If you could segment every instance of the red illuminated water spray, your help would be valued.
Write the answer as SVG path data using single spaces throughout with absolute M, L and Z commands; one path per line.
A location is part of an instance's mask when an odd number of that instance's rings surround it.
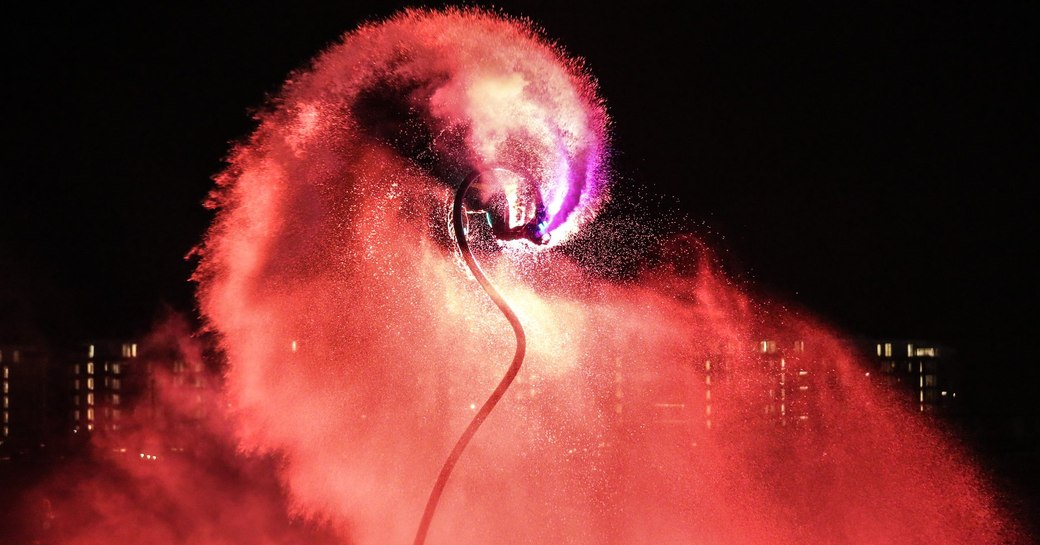
M 458 440 L 442 467 L 429 497 L 414 540 L 414 545 L 423 545 L 440 498 L 451 474 L 461 455 L 475 434 L 508 389 L 520 370 L 526 353 L 526 337 L 520 321 L 505 299 L 482 271 L 469 247 L 463 217 L 464 200 L 469 189 L 484 173 L 478 171 L 471 174 L 460 184 L 455 196 L 452 214 L 452 221 L 457 245 L 468 267 L 478 282 L 509 322 L 513 329 L 516 339 L 516 348 L 511 365 L 498 385 L 473 418 Z M 536 244 L 544 244 L 548 239 L 548 235 L 541 230 L 545 228 L 543 213 L 539 211 L 529 223 L 514 231 L 520 233 Z

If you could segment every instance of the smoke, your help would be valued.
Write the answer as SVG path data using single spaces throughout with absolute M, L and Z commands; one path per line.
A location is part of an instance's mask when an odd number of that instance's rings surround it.
M 104 476 L 71 475 L 63 496 L 92 508 L 82 528 L 59 531 L 62 543 L 410 543 L 436 473 L 456 438 L 507 368 L 514 342 L 508 325 L 468 275 L 451 242 L 448 219 L 452 191 L 469 172 L 512 172 L 492 176 L 470 208 L 484 207 L 513 222 L 529 213 L 520 186 L 532 183 L 548 208 L 552 247 L 496 242 L 486 226 L 471 219 L 469 236 L 486 271 L 513 304 L 529 335 L 528 357 L 518 379 L 464 454 L 443 496 L 428 542 L 465 544 L 1010 543 L 1020 538 L 982 475 L 952 440 L 866 377 L 854 351 L 823 324 L 755 297 L 729 281 L 709 247 L 692 237 L 656 238 L 646 217 L 595 219 L 609 196 L 605 181 L 608 121 L 589 75 L 524 23 L 477 10 L 411 11 L 352 32 L 290 78 L 250 139 L 234 150 L 210 202 L 218 214 L 201 248 L 197 277 L 201 310 L 228 363 L 222 384 L 206 404 L 218 417 L 203 420 L 191 457 L 153 464 L 118 464 Z M 640 256 L 640 269 L 617 281 L 614 256 Z M 169 390 L 158 405 L 178 411 L 197 406 Z M 143 428 L 137 444 L 146 445 L 156 433 Z

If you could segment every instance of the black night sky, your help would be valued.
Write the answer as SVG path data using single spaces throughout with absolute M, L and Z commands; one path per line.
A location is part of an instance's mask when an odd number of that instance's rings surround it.
M 710 230 L 730 263 L 763 292 L 809 309 L 853 334 L 934 339 L 953 345 L 979 370 L 979 400 L 994 407 L 1033 408 L 1025 395 L 1039 385 L 1035 341 L 1035 203 L 1036 163 L 1038 18 L 1036 4 L 940 9 L 877 6 L 813 8 L 689 4 L 683 9 L 632 2 L 616 9 L 593 3 L 531 1 L 498 4 L 508 14 L 530 17 L 572 53 L 585 58 L 615 119 L 615 168 L 621 192 L 639 190 L 689 214 L 698 230 Z M 248 113 L 277 91 L 285 76 L 357 23 L 390 15 L 398 7 L 368 2 L 295 2 L 276 9 L 249 6 L 120 10 L 90 5 L 3 15 L 3 166 L 0 190 L 0 323 L 10 334 L 64 340 L 145 332 L 165 305 L 192 313 L 191 263 L 183 258 L 203 234 L 211 214 L 201 206 L 230 143 L 248 135 L 253 125 Z

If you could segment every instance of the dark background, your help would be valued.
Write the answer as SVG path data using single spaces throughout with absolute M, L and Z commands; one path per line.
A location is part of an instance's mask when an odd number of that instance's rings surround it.
M 940 9 L 900 6 L 778 7 L 689 3 L 679 8 L 641 3 L 509 2 L 501 4 L 505 13 L 529 17 L 586 64 L 598 79 L 615 123 L 615 166 L 620 192 L 646 194 L 689 215 L 692 229 L 711 231 L 730 263 L 764 293 L 809 309 L 854 335 L 927 338 L 955 346 L 972 368 L 970 397 L 982 412 L 1037 414 L 1035 392 L 1040 385 L 1035 331 L 1035 200 L 1036 164 L 1038 16 L 1035 3 Z M 4 86 L 2 185 L 0 189 L 0 324 L 9 335 L 60 340 L 131 335 L 146 330 L 164 306 L 194 312 L 187 253 L 200 239 L 211 216 L 201 205 L 231 141 L 247 136 L 254 125 L 248 113 L 278 89 L 285 76 L 357 23 L 390 15 L 398 6 L 362 2 L 294 3 L 276 9 L 239 6 L 135 10 L 91 6 L 6 13 L 2 16 Z

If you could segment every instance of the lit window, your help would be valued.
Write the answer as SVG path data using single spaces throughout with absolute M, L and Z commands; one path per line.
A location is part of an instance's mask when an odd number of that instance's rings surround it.
M 88 348 L 88 358 L 93 358 L 95 355 L 95 346 L 93 345 L 89 345 Z
M 80 373 L 80 366 L 79 364 L 75 364 L 74 367 L 74 373 L 75 375 L 79 375 Z
M 7 381 L 3 381 L 2 386 L 2 390 L 4 394 L 10 393 L 9 392 L 9 384 Z
M 9 422 L 9 417 L 10 415 L 8 411 L 4 411 L 3 414 L 3 422 L 4 424 L 8 424 Z
M 916 348 L 914 352 L 915 356 L 920 357 L 936 357 L 936 351 L 934 347 L 926 347 L 924 348 Z
M 6 366 L 4 366 L 3 369 L 3 377 L 4 379 L 8 379 L 9 377 L 9 368 Z
M 79 410 L 75 410 L 73 413 L 74 420 L 77 421 L 79 420 L 81 415 Z
M 3 425 L 3 434 L 5 437 L 9 435 L 9 428 L 6 424 L 4 427 Z
M 797 352 L 804 352 L 804 341 L 795 341 L 794 344 L 794 350 Z
M 92 393 L 88 393 L 86 397 L 88 406 L 93 406 L 95 398 L 94 397 L 94 393 L 90 392 Z
M 137 344 L 135 343 L 131 345 L 131 357 L 136 358 L 137 356 Z
M 9 397 L 5 395 L 4 397 L 3 395 L 3 408 L 5 409 L 9 409 Z
M 93 421 L 94 419 L 95 414 L 93 408 L 88 408 L 86 413 L 87 415 L 87 420 L 89 421 Z
M 117 375 L 120 374 L 120 369 L 121 367 L 119 363 L 113 363 L 112 366 L 112 373 Z
M 120 395 L 118 394 L 112 394 L 112 404 L 115 405 L 119 405 L 120 403 Z
M 914 356 L 913 344 L 907 344 L 907 356 L 910 357 Z
M 90 375 L 94 374 L 94 364 L 93 362 L 89 362 L 86 366 L 86 371 L 88 375 Z
M 295 351 L 296 353 L 298 348 L 297 341 L 293 340 L 291 343 L 291 351 L 295 353 Z
M 87 389 L 89 390 L 93 390 L 94 388 L 94 379 L 92 378 L 88 378 L 87 381 Z
M 877 352 L 878 357 L 882 356 L 882 345 L 879 343 L 876 348 Z
M 120 379 L 112 379 L 112 389 L 119 390 L 121 385 L 121 383 Z
M 887 357 L 891 357 L 892 355 L 892 347 L 891 343 L 885 343 L 884 346 L 884 356 Z
M 772 353 L 776 351 L 775 345 L 775 341 L 761 341 L 759 346 L 761 353 Z
M 710 360 L 706 360 L 705 363 L 705 369 L 706 371 L 710 371 L 711 369 L 711 362 Z
M 74 389 L 79 390 L 81 385 L 79 379 L 75 379 L 74 382 Z

